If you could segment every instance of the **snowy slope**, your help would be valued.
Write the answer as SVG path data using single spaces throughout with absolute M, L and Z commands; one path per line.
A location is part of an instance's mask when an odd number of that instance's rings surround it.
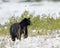
M 4 37 L 2 39 L 0 39 L 0 48 L 60 48 L 60 37 L 56 37 L 56 36 L 54 37 L 53 36 L 51 37 L 52 36 L 44 35 L 44 36 L 27 37 L 29 38 L 23 39 L 20 41 L 19 40 L 16 40 L 15 42 L 12 42 L 11 39 L 5 38 Z M 0 37 L 1 38 L 1 37 Z M 53 38 L 52 37 L 53 37 Z
M 52 30 L 51 34 L 43 35 L 39 36 L 41 35 L 39 35 L 32 37 L 29 36 L 28 38 L 24 39 L 22 38 L 21 40 L 17 40 L 17 38 L 15 42 L 13 42 L 9 36 L 0 36 L 0 48 L 60 48 L 60 30 Z
M 19 3 L 15 3 L 9 2 L 11 3 L 6 2 L 8 3 L 1 3 L 0 6 L 0 23 L 4 24 L 2 23 L 6 22 L 7 22 L 7 21 L 10 17 L 16 15 L 14 16 L 19 16 L 17 15 L 21 16 L 22 13 L 26 10 L 30 12 L 32 14 L 37 15 L 48 14 L 53 15 L 54 18 L 59 17 L 58 15 L 60 15 L 60 14 L 58 14 L 60 11 L 60 2 L 41 2 L 35 3 L 37 2 L 31 3 L 32 2 L 22 3 L 24 2 Z

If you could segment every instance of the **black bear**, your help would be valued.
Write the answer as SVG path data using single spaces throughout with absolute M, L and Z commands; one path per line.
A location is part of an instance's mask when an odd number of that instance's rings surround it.
M 15 38 L 22 40 L 21 39 L 21 35 L 24 34 L 24 38 L 27 38 L 28 36 L 28 28 L 27 30 L 28 25 L 32 24 L 31 23 L 30 18 L 24 18 L 21 22 L 15 23 L 11 25 L 10 30 L 10 34 L 13 42 L 14 40 L 15 42 Z

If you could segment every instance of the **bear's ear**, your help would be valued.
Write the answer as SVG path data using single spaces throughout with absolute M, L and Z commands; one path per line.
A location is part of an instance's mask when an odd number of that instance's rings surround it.
M 30 16 L 28 19 L 30 20 Z

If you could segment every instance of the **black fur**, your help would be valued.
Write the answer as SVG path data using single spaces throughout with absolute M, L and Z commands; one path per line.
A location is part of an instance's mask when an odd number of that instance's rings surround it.
M 27 30 L 28 25 L 30 25 L 31 24 L 30 19 L 31 18 L 26 19 L 28 18 L 24 18 L 21 22 L 12 24 L 10 28 L 10 34 L 13 42 L 14 40 L 15 42 L 15 38 L 22 40 L 21 39 L 21 35 L 24 34 L 24 38 L 27 38 L 28 36 L 28 28 Z

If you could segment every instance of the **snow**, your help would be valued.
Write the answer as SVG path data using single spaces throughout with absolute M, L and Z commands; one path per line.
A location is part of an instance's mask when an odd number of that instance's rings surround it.
M 16 39 L 16 41 L 14 42 L 11 39 L 10 37 L 2 37 L 2 36 L 0 36 L 0 48 L 5 47 L 5 48 L 60 48 L 60 37 L 59 37 L 59 34 L 58 34 L 55 32 L 55 33 L 52 33 L 52 35 L 42 35 L 40 36 L 40 35 L 34 36 L 34 37 L 29 37 L 25 39 L 22 38 L 22 40 L 18 40 Z M 53 37 L 52 35 L 55 35 L 55 37 Z M 60 32 L 59 33 L 60 33 Z M 57 35 L 58 35 L 58 36 Z
M 37 32 L 37 30 L 33 30 L 30 32 L 35 32 L 33 33 Z
M 2 3 L 0 5 L 0 23 L 3 24 L 8 21 L 8 19 L 12 16 L 21 16 L 21 15 L 25 10 L 29 11 L 30 14 L 37 15 L 41 15 L 42 17 L 42 14 L 50 14 L 50 16 L 55 17 L 53 18 L 59 17 L 60 13 L 59 15 L 60 9 L 60 2 L 49 2 L 45 1 L 47 2 L 43 1 L 45 2 L 37 2 L 39 3 L 35 2 L 25 2 L 27 3 L 23 2 L 25 3 L 22 2 L 18 3 L 14 2 L 10 2 Z

